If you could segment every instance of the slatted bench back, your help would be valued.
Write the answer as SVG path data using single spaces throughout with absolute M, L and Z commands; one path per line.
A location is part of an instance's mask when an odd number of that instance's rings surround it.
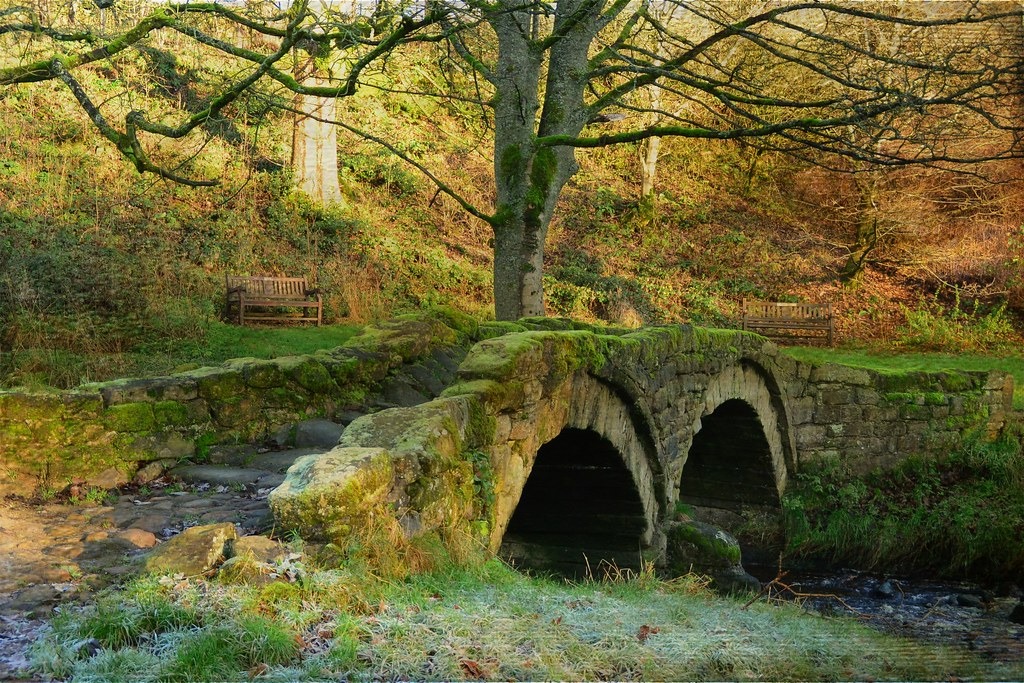
M 244 289 L 247 297 L 253 298 L 296 300 L 302 300 L 308 291 L 307 280 L 303 277 L 234 276 L 228 275 L 227 280 L 227 286 L 229 290 L 239 288 Z
M 742 329 L 753 331 L 778 341 L 817 341 L 824 342 L 831 346 L 834 340 L 834 318 L 832 304 L 797 303 L 744 300 L 742 304 Z
M 743 300 L 743 318 L 758 319 L 830 320 L 833 315 L 831 303 L 822 304 L 779 302 L 751 301 Z

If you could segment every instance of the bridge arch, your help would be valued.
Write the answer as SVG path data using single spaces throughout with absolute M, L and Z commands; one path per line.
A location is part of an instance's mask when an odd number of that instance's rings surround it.
M 789 474 L 795 467 L 794 448 L 785 405 L 778 387 L 769 374 L 753 362 L 743 362 L 727 368 L 712 377 L 697 406 L 692 424 L 690 444 L 673 477 L 678 484 L 677 497 L 685 502 L 719 508 L 737 507 L 745 504 L 778 506 L 787 483 Z
M 603 559 L 618 566 L 638 568 L 645 550 L 662 544 L 660 523 L 666 507 L 667 495 L 662 469 L 649 425 L 636 405 L 610 384 L 581 371 L 557 394 L 567 399 L 567 409 L 559 425 L 546 424 L 544 431 L 555 436 L 541 443 L 530 460 L 526 480 L 506 520 L 499 520 L 502 536 L 501 554 L 528 566 L 577 575 L 587 563 L 594 570 Z

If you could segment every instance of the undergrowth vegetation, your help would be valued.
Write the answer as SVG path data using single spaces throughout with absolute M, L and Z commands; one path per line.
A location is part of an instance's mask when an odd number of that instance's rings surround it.
M 329 568 L 295 562 L 289 579 L 252 585 L 176 577 L 144 577 L 99 598 L 92 606 L 66 610 L 53 621 L 51 632 L 31 652 L 36 674 L 74 680 L 113 681 L 252 680 L 785 680 L 991 678 L 1012 677 L 1011 669 L 948 649 L 889 638 L 851 621 L 803 614 L 798 606 L 758 603 L 745 608 L 740 600 L 715 596 L 694 576 L 663 583 L 646 574 L 616 581 L 569 584 L 524 576 L 496 561 L 463 568 L 446 567 L 398 581 L 386 581 L 355 567 Z
M 1024 456 L 1021 445 L 1021 425 L 1015 425 L 996 442 L 974 437 L 943 460 L 910 457 L 894 468 L 857 478 L 846 471 L 838 459 L 823 461 L 801 471 L 783 501 L 789 556 L 798 559 L 814 558 L 865 569 L 994 580 L 1024 573 Z

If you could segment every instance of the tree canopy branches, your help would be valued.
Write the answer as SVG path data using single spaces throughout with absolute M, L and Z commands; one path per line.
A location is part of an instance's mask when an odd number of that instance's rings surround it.
M 805 158 L 822 156 L 879 166 L 968 164 L 1022 156 L 1020 102 L 1024 71 L 1022 7 L 1010 2 L 901 3 L 884 0 L 803 1 L 713 0 L 427 0 L 413 4 L 378 3 L 369 16 L 360 16 L 357 5 L 311 7 L 308 0 L 299 0 L 283 11 L 255 0 L 238 10 L 213 2 L 168 4 L 107 35 L 11 8 L 0 15 L 0 43 L 19 48 L 0 58 L 0 87 L 58 78 L 69 88 L 94 124 L 138 169 L 195 185 L 213 181 L 186 179 L 151 162 L 138 135 L 179 139 L 228 111 L 228 105 L 265 80 L 304 98 L 340 98 L 377 85 L 375 77 L 398 50 L 436 49 L 444 77 L 416 91 L 476 104 L 494 138 L 494 206 L 471 206 L 435 173 L 420 169 L 471 214 L 489 222 L 495 234 L 495 292 L 500 318 L 543 313 L 541 278 L 545 235 L 562 188 L 576 170 L 575 150 L 670 136 L 712 140 L 758 140 L 758 146 Z M 185 116 L 128 111 L 119 130 L 73 76 L 79 68 L 115 61 L 131 48 L 140 48 L 167 29 L 235 64 L 221 76 L 222 86 Z M 344 124 L 349 131 L 389 147 L 373 132 Z M 303 66 L 313 63 L 323 77 L 310 80 Z

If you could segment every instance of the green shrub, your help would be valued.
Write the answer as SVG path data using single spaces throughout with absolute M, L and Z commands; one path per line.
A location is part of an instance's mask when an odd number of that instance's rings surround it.
M 1015 348 L 1019 345 L 1019 338 L 1007 313 L 1005 305 L 1000 305 L 985 312 L 976 299 L 968 311 L 963 306 L 957 289 L 953 303 L 950 307 L 940 302 L 937 296 L 930 303 L 922 299 L 914 310 L 901 305 L 906 321 L 905 325 L 897 331 L 897 345 L 904 347 L 925 350 L 966 351 L 990 351 Z

